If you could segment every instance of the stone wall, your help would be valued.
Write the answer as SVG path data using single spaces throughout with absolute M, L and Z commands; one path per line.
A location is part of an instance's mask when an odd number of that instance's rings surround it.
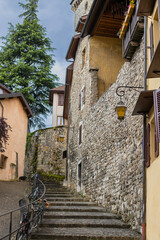
M 80 61 L 81 56 L 80 51 L 84 46 L 88 44 L 88 37 L 80 41 L 81 42 L 77 52 L 74 67 L 71 92 L 71 103 L 70 107 L 71 117 L 71 124 L 69 132 L 69 151 L 68 156 L 69 172 L 68 185 L 72 188 L 78 189 L 78 166 L 81 162 L 82 169 L 81 186 L 81 192 L 85 195 L 89 196 L 92 200 L 106 207 L 107 210 L 120 214 L 124 220 L 130 223 L 132 227 L 140 231 L 141 229 L 142 190 L 142 128 L 143 124 L 142 117 L 136 117 L 131 115 L 138 97 L 139 93 L 133 91 L 127 90 L 123 100 L 127 106 L 126 116 L 124 120 L 120 122 L 117 118 L 115 108 L 120 99 L 116 94 L 116 88 L 121 85 L 139 86 L 143 86 L 144 46 L 143 40 L 130 62 L 126 62 L 121 69 L 115 83 L 102 96 L 98 101 L 94 101 L 94 94 L 92 88 L 94 85 L 95 97 L 97 98 L 96 88 L 98 79 L 96 79 L 97 69 L 89 71 L 89 56 L 87 56 L 87 60 L 85 68 L 81 69 Z M 86 85 L 86 99 L 85 106 L 81 112 L 78 108 L 78 95 L 83 85 Z M 78 143 L 79 122 L 82 122 L 83 136 L 82 145 Z
M 66 159 L 63 159 L 63 153 L 67 148 L 66 144 L 67 138 L 67 127 L 63 126 L 60 126 L 56 127 L 39 130 L 30 135 L 30 139 L 28 141 L 28 145 L 26 153 L 25 164 L 25 171 L 26 175 L 27 175 L 32 172 L 32 173 L 36 170 L 43 170 L 48 173 L 52 173 L 54 175 L 65 175 L 65 169 Z

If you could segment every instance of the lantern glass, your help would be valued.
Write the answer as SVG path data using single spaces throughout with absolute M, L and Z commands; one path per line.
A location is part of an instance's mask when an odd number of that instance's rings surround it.
M 60 142 L 63 142 L 64 140 L 64 136 L 62 135 L 60 135 Z
M 126 107 L 123 102 L 119 102 L 116 108 L 117 113 L 118 117 L 119 120 L 123 120 L 125 116 L 126 108 Z

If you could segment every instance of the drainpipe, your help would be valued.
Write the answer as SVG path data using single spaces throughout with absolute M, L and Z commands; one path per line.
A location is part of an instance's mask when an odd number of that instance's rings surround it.
M 4 108 L 2 103 L 0 101 L 0 104 L 2 108 L 2 116 L 1 116 L 3 119 Z
M 142 239 L 145 240 L 146 240 L 146 176 L 145 159 L 145 145 L 146 137 L 145 139 L 146 129 L 146 116 L 147 115 L 143 114 L 143 199 L 142 216 Z M 144 92 L 146 89 L 146 83 L 147 61 L 147 17 L 144 17 Z

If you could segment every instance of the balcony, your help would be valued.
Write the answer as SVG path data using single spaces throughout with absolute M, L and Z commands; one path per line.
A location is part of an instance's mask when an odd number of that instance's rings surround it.
M 123 50 L 123 58 L 129 61 L 130 61 L 133 55 L 136 50 L 136 49 L 140 44 L 140 42 L 144 32 L 144 19 L 142 16 L 140 17 L 137 16 L 138 8 L 139 5 L 137 4 L 136 3 L 135 8 L 129 23 L 128 26 L 127 30 L 125 34 L 122 42 Z

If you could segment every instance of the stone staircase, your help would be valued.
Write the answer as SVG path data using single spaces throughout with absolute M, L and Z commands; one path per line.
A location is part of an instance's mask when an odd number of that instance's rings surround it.
M 38 239 L 45 240 L 49 239 L 60 240 L 110 240 L 140 240 L 141 236 L 130 229 L 128 224 L 122 222 L 115 214 L 107 213 L 105 209 L 83 198 L 76 194 L 71 193 L 64 187 L 59 184 L 55 183 L 46 183 L 47 191 L 46 198 L 50 204 L 49 208 L 45 210 L 44 215 L 42 222 L 36 231 L 32 233 L 31 239 Z

